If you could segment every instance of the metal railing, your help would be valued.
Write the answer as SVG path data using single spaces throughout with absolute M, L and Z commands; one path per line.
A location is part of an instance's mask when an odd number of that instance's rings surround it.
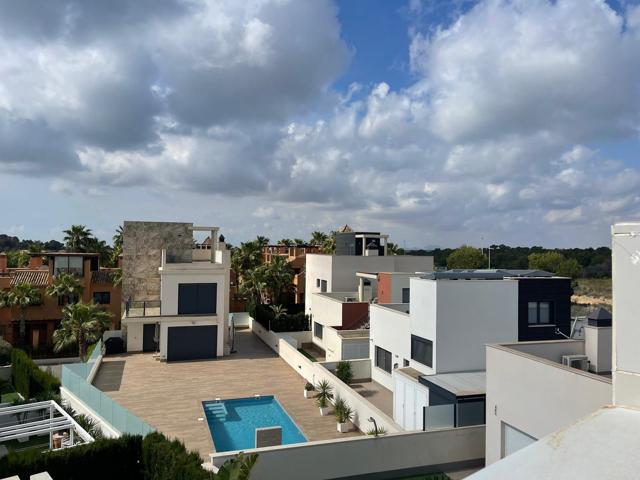
M 156 300 L 134 301 L 130 299 L 125 302 L 125 317 L 132 317 L 159 316 L 161 311 L 161 300 Z

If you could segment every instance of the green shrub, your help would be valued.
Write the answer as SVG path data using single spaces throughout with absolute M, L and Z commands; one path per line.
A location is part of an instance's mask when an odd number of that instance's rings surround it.
M 353 374 L 351 362 L 347 361 L 340 361 L 337 366 L 335 374 L 340 380 L 347 384 L 349 384 L 353 379 Z
M 3 339 L 0 339 L 0 366 L 8 365 L 11 361 L 11 353 L 13 348 L 11 344 Z
M 142 479 L 141 472 L 141 464 L 142 438 L 138 436 L 124 436 L 116 439 L 109 439 L 97 440 L 91 443 L 57 451 L 43 453 L 37 449 L 27 450 L 20 452 L 11 452 L 4 458 L 0 460 L 0 477 L 4 478 L 13 475 L 17 475 L 21 478 L 28 478 L 32 475 L 46 470 L 54 479 L 79 480 L 91 478 L 92 480 L 125 479 L 137 480 Z
M 42 396 L 46 397 L 52 394 L 58 394 L 60 387 L 60 381 L 50 373 L 41 370 L 25 352 L 19 349 L 13 349 L 11 353 L 12 375 L 12 381 L 16 391 L 26 399 L 38 396 Z
M 202 461 L 199 455 L 193 452 L 188 452 L 183 444 L 176 440 L 171 441 L 167 440 L 165 436 L 159 433 L 151 433 L 145 437 L 142 443 L 143 457 L 143 476 L 144 480 L 171 480 L 176 479 L 203 480 L 214 479 L 213 474 L 204 470 L 201 466 Z

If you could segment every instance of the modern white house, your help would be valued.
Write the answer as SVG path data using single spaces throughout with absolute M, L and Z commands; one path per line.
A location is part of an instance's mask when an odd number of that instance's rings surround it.
M 160 360 L 171 361 L 216 358 L 229 353 L 228 318 L 229 314 L 230 254 L 222 237 L 218 237 L 218 227 L 198 227 L 191 224 L 155 222 L 124 222 L 123 284 L 125 303 L 122 324 L 125 330 L 127 352 L 158 352 Z M 212 241 L 203 246 L 194 242 L 194 232 L 205 232 Z
M 485 370 L 485 344 L 533 339 L 552 340 L 562 338 L 570 332 L 570 279 L 535 270 L 454 270 L 443 272 L 437 272 L 410 278 L 410 303 L 370 305 L 370 356 L 372 364 L 372 379 L 394 393 L 394 420 L 408 430 L 420 429 L 426 426 L 423 409 L 431 404 L 428 392 L 428 375 L 464 374 L 464 379 L 458 378 L 456 382 L 473 382 L 475 395 L 483 395 L 477 380 L 483 376 L 477 373 Z
M 326 349 L 323 332 L 324 327 L 348 330 L 361 328 L 368 323 L 370 302 L 378 302 L 379 281 L 389 288 L 383 293 L 391 298 L 393 288 L 388 276 L 398 273 L 395 285 L 396 297 L 402 299 L 402 287 L 398 286 L 401 280 L 408 289 L 408 279 L 417 272 L 425 273 L 433 271 L 433 256 L 380 256 L 376 249 L 372 255 L 336 255 L 308 254 L 306 258 L 306 274 L 305 305 L 306 311 L 312 318 L 313 342 L 321 348 Z
M 471 477 L 477 480 L 514 478 L 514 471 L 520 479 L 562 479 L 637 478 L 640 464 L 637 452 L 640 447 L 640 353 L 640 326 L 638 322 L 640 307 L 640 223 L 620 223 L 612 227 L 613 299 L 613 325 L 607 325 L 607 316 L 600 313 L 589 318 L 584 342 L 564 341 L 541 344 L 492 345 L 487 347 L 486 468 Z M 606 374 L 608 350 L 612 352 L 611 375 Z M 613 338 L 613 349 L 606 350 Z

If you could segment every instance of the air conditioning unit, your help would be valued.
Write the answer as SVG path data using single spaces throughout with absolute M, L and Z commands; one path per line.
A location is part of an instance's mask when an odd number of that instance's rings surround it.
M 585 355 L 562 355 L 562 364 L 566 366 L 579 369 L 585 371 L 589 371 L 589 358 Z

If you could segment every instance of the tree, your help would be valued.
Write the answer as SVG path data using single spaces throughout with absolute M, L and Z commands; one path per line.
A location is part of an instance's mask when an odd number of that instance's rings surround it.
M 113 242 L 113 246 L 116 250 L 118 247 L 121 251 L 123 244 L 123 237 L 124 233 L 123 226 L 119 225 L 116 230 L 116 232 L 112 238 Z
M 487 264 L 487 257 L 477 248 L 465 245 L 463 245 L 452 252 L 446 259 L 448 269 L 476 269 L 485 268 Z
M 233 269 L 239 277 L 241 283 L 249 271 L 254 269 L 262 263 L 262 256 L 261 247 L 257 240 L 249 242 L 241 243 L 240 247 L 232 249 L 231 261 Z
M 64 235 L 65 246 L 72 252 L 86 252 L 86 244 L 92 236 L 92 230 L 83 225 L 72 225 L 69 229 L 63 231 Z
M 99 253 L 99 262 L 101 266 L 111 266 L 113 257 L 113 250 L 104 240 L 100 240 L 94 237 L 90 237 L 84 242 L 83 249 L 84 252 Z
M 283 293 L 291 288 L 294 274 L 293 268 L 286 258 L 279 256 L 274 256 L 270 264 L 267 265 L 266 277 L 265 280 L 271 302 L 275 304 L 281 303 Z
M 235 458 L 228 460 L 223 464 L 215 475 L 215 480 L 249 480 L 251 471 L 256 463 L 258 456 L 257 454 L 249 454 L 239 453 Z
M 326 233 L 318 231 L 314 231 L 313 233 L 312 231 L 311 237 L 310 244 L 316 246 L 321 246 L 327 241 L 328 237 Z
M 293 246 L 293 242 L 291 239 L 285 238 L 278 241 L 278 245 L 280 245 L 288 247 Z
M 261 236 L 257 236 L 255 241 L 259 246 L 260 247 L 268 246 L 269 244 L 270 239 L 267 237 Z
M 287 308 L 281 305 L 271 305 L 270 308 L 274 314 L 274 318 L 275 320 L 279 320 L 287 316 Z
M 390 255 L 404 255 L 405 253 L 404 249 L 400 247 L 395 243 L 391 242 L 387 242 L 387 254 Z
M 332 231 L 326 238 L 322 244 L 320 248 L 322 253 L 331 254 L 335 253 L 336 247 L 336 232 Z
M 567 259 L 562 253 L 555 251 L 546 251 L 548 252 L 533 253 L 528 256 L 528 261 L 529 268 L 542 270 L 573 278 L 576 278 L 580 276 L 582 272 L 582 268 L 577 260 L 573 258 Z
M 26 313 L 29 306 L 39 304 L 42 300 L 40 291 L 33 284 L 26 282 L 21 282 L 13 287 L 2 299 L 2 304 L 5 306 L 10 308 L 15 306 L 19 308 L 19 336 L 21 345 L 25 345 L 26 325 Z
M 267 288 L 266 277 L 266 265 L 261 265 L 257 267 L 247 271 L 243 274 L 242 281 L 240 285 L 240 293 L 248 299 L 253 305 L 257 305 L 263 303 L 263 296 Z
M 54 345 L 54 351 L 59 351 L 70 345 L 77 344 L 79 355 L 83 361 L 85 359 L 88 345 L 97 342 L 101 337 L 104 331 L 109 328 L 112 314 L 102 309 L 94 303 L 87 303 L 80 302 L 63 307 L 63 317 L 60 326 L 55 330 L 53 335 Z
M 18 251 L 12 251 L 8 252 L 7 257 L 8 266 L 11 268 L 23 268 L 28 266 L 30 256 L 28 250 L 22 250 Z
M 297 238 L 294 238 L 293 241 L 294 245 L 298 246 L 307 244 L 306 243 L 305 240 Z
M 55 277 L 52 284 L 46 289 L 46 293 L 48 296 L 58 298 L 59 301 L 62 298 L 67 298 L 68 302 L 66 303 L 74 303 L 70 301 L 73 298 L 79 298 L 83 289 L 81 283 L 75 275 L 66 273 L 61 273 Z

